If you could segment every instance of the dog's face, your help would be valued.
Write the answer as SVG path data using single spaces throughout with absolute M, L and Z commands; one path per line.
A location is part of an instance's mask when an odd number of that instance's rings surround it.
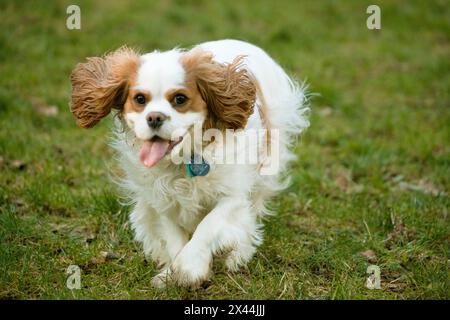
M 89 58 L 87 63 L 77 65 L 72 74 L 72 94 L 71 109 L 77 119 L 79 125 L 86 128 L 92 127 L 110 112 L 112 108 L 117 109 L 129 128 L 142 143 L 139 157 L 144 166 L 151 167 L 161 160 L 183 137 L 194 124 L 201 124 L 204 128 L 233 129 L 243 128 L 253 110 L 256 92 L 254 80 L 241 65 L 242 59 L 238 58 L 230 64 L 220 64 L 213 61 L 212 54 L 196 49 L 187 52 L 173 50 L 161 53 L 155 52 L 140 56 L 130 49 L 122 48 L 102 58 Z
M 129 126 L 135 133 L 137 138 L 143 140 L 150 140 L 156 136 L 166 140 L 175 140 L 179 137 L 172 136 L 175 131 L 180 131 L 181 135 L 197 122 L 203 122 L 206 116 L 206 104 L 199 94 L 197 87 L 188 81 L 185 70 L 179 61 L 180 53 L 176 51 L 172 51 L 165 54 L 155 53 L 148 54 L 141 57 L 141 63 L 134 80 L 130 87 L 123 111 L 123 116 Z

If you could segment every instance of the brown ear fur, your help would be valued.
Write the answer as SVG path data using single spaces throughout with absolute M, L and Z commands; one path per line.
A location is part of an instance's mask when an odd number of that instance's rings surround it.
M 131 49 L 124 47 L 109 54 L 102 58 L 98 57 L 94 57 L 88 58 L 86 63 L 80 63 L 76 66 L 71 75 L 72 91 L 70 109 L 76 118 L 78 125 L 84 128 L 88 128 L 92 127 L 96 124 L 104 117 L 109 114 L 112 108 L 121 108 L 126 100 L 129 84 L 135 74 L 136 74 L 139 62 L 139 56 Z
M 204 125 L 205 129 L 211 128 L 228 129 L 239 129 L 244 128 L 247 122 L 248 118 L 252 113 L 256 97 L 256 89 L 255 82 L 252 76 L 243 66 L 243 56 L 236 57 L 233 62 L 229 64 L 224 64 L 218 63 L 212 60 L 212 54 L 199 50 L 187 54 L 182 61 L 188 75 L 192 74 L 195 78 L 199 92 L 207 105 L 208 111 L 208 115 Z

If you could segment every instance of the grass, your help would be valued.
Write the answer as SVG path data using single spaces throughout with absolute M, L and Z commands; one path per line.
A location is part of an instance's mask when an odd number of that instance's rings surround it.
M 366 8 L 372 1 L 278 1 L 257 2 L 217 1 L 177 1 L 143 2 L 78 1 L 82 15 L 82 30 L 65 29 L 66 8 L 72 1 L 1 1 L 0 60 L 0 299 L 241 299 L 449 299 L 450 111 L 450 9 L 445 1 L 380 2 L 383 29 L 376 31 L 366 29 Z M 217 261 L 213 279 L 198 290 L 171 288 L 162 291 L 151 288 L 150 281 L 156 271 L 154 265 L 145 261 L 140 248 L 133 240 L 127 217 L 129 209 L 118 204 L 117 191 L 107 175 L 115 165 L 107 144 L 111 120 L 103 121 L 95 130 L 78 129 L 68 109 L 70 69 L 87 56 L 99 55 L 125 44 L 147 51 L 183 46 L 218 38 L 236 38 L 250 41 L 264 48 L 290 72 L 310 84 L 310 90 L 321 94 L 312 100 L 311 126 L 296 147 L 300 159 L 292 168 L 292 186 L 272 201 L 277 214 L 266 222 L 266 239 L 248 268 L 234 274 L 227 273 L 222 263 Z M 73 263 L 82 267 L 81 290 L 67 290 L 65 269 Z M 372 263 L 381 268 L 381 290 L 370 290 L 365 287 L 366 269 Z M 102 261 L 102 251 L 112 252 L 116 257 Z

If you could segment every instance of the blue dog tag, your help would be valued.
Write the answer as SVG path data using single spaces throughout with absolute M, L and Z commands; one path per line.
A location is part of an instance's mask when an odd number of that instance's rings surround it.
M 210 167 L 210 166 L 202 157 L 202 162 L 200 163 L 195 163 L 194 161 L 194 157 L 192 157 L 191 162 L 191 163 L 186 164 L 186 169 L 190 177 L 201 176 L 205 176 L 209 173 Z

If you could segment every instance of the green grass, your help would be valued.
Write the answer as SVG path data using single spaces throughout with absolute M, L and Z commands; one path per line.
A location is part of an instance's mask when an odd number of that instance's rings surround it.
M 227 1 L 170 1 L 133 3 L 102 1 L 78 1 L 82 12 L 82 30 L 69 31 L 65 28 L 66 8 L 73 1 L 2 1 L 0 5 L 0 238 L 0 298 L 26 299 L 71 298 L 96 299 L 220 299 L 224 298 L 291 299 L 449 299 L 450 115 L 450 9 L 446 1 L 381 1 L 382 30 L 372 31 L 366 28 L 366 9 L 373 1 L 279 1 L 249 2 Z M 296 147 L 300 159 L 292 168 L 292 186 L 272 201 L 277 214 L 266 222 L 265 242 L 247 268 L 236 274 L 227 273 L 220 259 L 215 265 L 215 276 L 199 290 L 172 288 L 156 291 L 149 282 L 156 271 L 154 264 L 145 262 L 141 249 L 133 240 L 127 217 L 129 209 L 118 204 L 117 192 L 107 173 L 116 168 L 107 144 L 111 120 L 107 119 L 93 130 L 78 129 L 68 108 L 71 69 L 87 56 L 99 55 L 125 44 L 147 51 L 183 46 L 218 38 L 239 38 L 260 45 L 299 79 L 307 79 L 311 91 L 321 94 L 312 100 L 311 126 Z M 71 263 L 82 267 L 82 290 L 66 289 L 66 269 Z M 371 263 L 381 267 L 382 290 L 370 290 L 365 287 L 366 269 Z M 38 110 L 40 106 L 57 106 L 58 114 L 49 117 Z M 102 251 L 113 252 L 119 258 L 95 263 Z M 370 261 L 359 253 L 372 249 L 376 256 Z

